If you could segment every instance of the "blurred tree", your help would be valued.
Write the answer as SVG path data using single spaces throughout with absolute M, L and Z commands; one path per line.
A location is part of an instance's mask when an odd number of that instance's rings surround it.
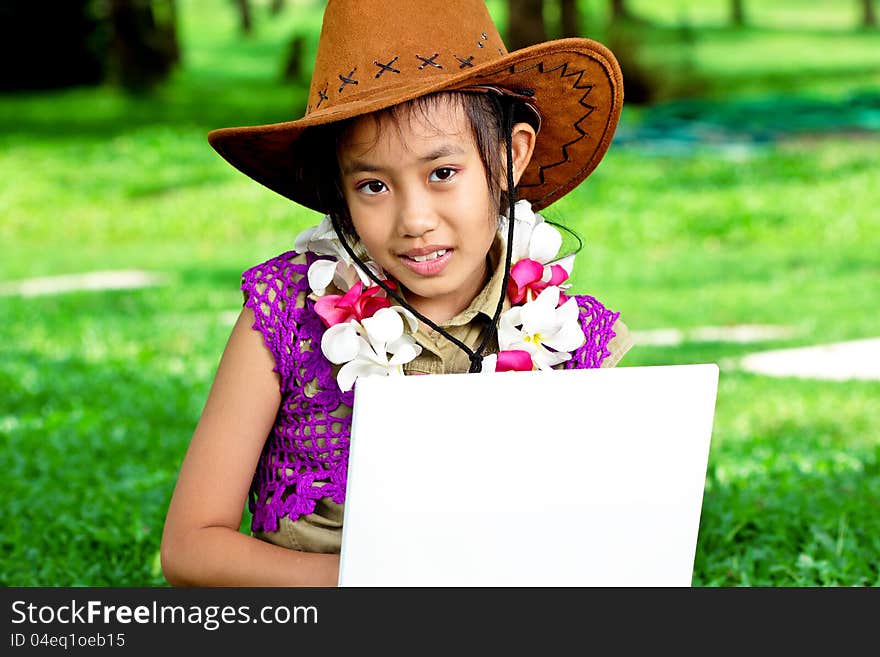
M 624 0 L 611 0 L 611 14 L 612 20 L 623 19 L 631 19 L 634 18 Z
M 731 5 L 731 21 L 734 26 L 741 27 L 745 25 L 745 17 L 744 0 L 732 0 Z
M 106 56 L 107 69 L 107 79 L 131 91 L 146 91 L 165 80 L 181 58 L 176 26 L 176 0 L 111 0 L 105 4 L 110 33 Z
M 516 50 L 548 40 L 543 16 L 543 0 L 508 0 L 508 32 L 506 42 L 510 51 Z
M 101 52 L 98 46 L 100 22 L 90 9 L 92 0 L 69 0 L 54 3 L 49 12 L 44 3 L 0 0 L 0 61 L 4 62 L 0 72 L 0 91 L 59 88 L 80 85 L 92 85 L 100 83 L 104 75 Z
M 282 74 L 283 79 L 294 82 L 303 82 L 308 85 L 308 81 L 303 75 L 304 54 L 306 42 L 306 39 L 304 35 L 296 33 L 291 38 L 288 44 L 288 49 Z
M 878 25 L 877 15 L 874 8 L 873 0 L 860 0 L 862 7 L 862 12 L 863 18 L 862 25 L 866 28 L 876 28 Z
M 54 88 L 99 84 L 106 81 L 134 91 L 145 90 L 166 79 L 182 58 L 177 37 L 175 0 L 60 0 L 50 3 L 0 0 L 0 56 L 6 64 L 0 77 L 0 90 Z
M 238 10 L 240 19 L 240 27 L 243 34 L 247 36 L 251 35 L 253 31 L 252 13 L 249 0 L 233 0 Z
M 280 14 L 284 8 L 285 0 L 271 0 L 270 9 L 270 14 L 273 16 Z
M 560 0 L 561 26 L 561 37 L 575 37 L 580 36 L 580 17 L 576 0 Z

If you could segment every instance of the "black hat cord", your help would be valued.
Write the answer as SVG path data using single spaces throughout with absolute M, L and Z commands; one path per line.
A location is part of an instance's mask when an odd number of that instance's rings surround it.
M 469 373 L 481 372 L 482 366 L 483 352 L 493 331 L 487 331 L 477 349 L 473 350 L 415 309 L 393 288 L 385 281 L 379 278 L 355 253 L 346 240 L 335 213 L 330 213 L 331 222 L 343 247 L 350 257 L 377 285 L 420 320 L 452 342 L 467 354 L 470 361 Z M 513 112 L 510 104 L 504 104 L 503 109 L 505 124 L 507 194 L 508 198 L 508 231 L 502 292 L 493 315 L 492 326 L 497 332 L 498 322 L 507 292 L 512 258 L 513 237 L 514 227 L 515 189 L 513 171 L 512 144 Z

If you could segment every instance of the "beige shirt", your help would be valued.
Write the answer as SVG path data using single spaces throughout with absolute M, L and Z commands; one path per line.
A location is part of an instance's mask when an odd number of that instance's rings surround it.
M 328 496 L 317 501 L 315 511 L 294 521 L 284 516 L 279 521 L 279 529 L 275 532 L 253 532 L 256 537 L 284 547 L 310 552 L 339 553 L 341 548 L 342 524 L 344 504 L 335 504 Z M 498 300 L 501 296 L 504 276 L 504 241 L 498 236 L 488 254 L 488 262 L 492 275 L 484 288 L 464 310 L 439 326 L 474 350 L 491 326 Z M 419 356 L 403 367 L 405 374 L 429 374 L 464 373 L 469 371 L 470 361 L 465 352 L 438 332 L 421 324 L 414 337 L 423 349 Z M 626 325 L 618 319 L 612 327 L 616 335 L 606 345 L 611 354 L 602 362 L 602 368 L 615 366 L 632 345 L 632 339 Z M 489 354 L 497 352 L 497 341 L 493 335 L 484 351 Z M 351 407 L 344 406 L 333 413 L 336 418 L 351 415 Z M 502 312 L 510 307 L 506 294 Z

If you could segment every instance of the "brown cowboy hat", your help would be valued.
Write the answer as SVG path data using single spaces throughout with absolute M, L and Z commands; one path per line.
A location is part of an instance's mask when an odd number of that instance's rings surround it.
M 307 165 L 312 155 L 297 146 L 300 138 L 308 128 L 371 113 L 424 95 L 441 91 L 498 89 L 529 100 L 541 116 L 540 135 L 531 161 L 518 186 L 518 197 L 529 200 L 537 211 L 568 193 L 595 169 L 611 143 L 623 102 L 622 74 L 614 55 L 603 45 L 585 38 L 570 38 L 551 41 L 508 53 L 482 0 L 329 0 L 325 11 L 305 116 L 297 120 L 265 125 L 217 129 L 208 134 L 209 143 L 233 166 L 270 189 L 313 210 L 327 212 L 316 195 L 318 173 Z

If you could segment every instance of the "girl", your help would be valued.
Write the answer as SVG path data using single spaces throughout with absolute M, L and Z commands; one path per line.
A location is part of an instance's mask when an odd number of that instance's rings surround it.
M 326 215 L 322 223 L 299 234 L 292 250 L 243 272 L 244 307 L 228 342 L 180 472 L 167 515 L 161 550 L 164 574 L 171 585 L 336 586 L 338 575 L 351 414 L 357 378 L 364 376 L 614 366 L 631 345 L 623 322 L 593 298 L 566 293 L 574 256 L 558 258 L 562 235 L 536 212 L 576 187 L 598 164 L 610 143 L 622 105 L 622 79 L 616 60 L 606 48 L 588 39 L 555 40 L 508 54 L 481 0 L 429 3 L 376 0 L 331 0 L 326 8 L 306 114 L 301 120 L 270 125 L 216 130 L 209 135 L 210 144 L 235 167 L 276 192 Z M 250 536 L 238 532 L 245 499 L 253 516 Z

